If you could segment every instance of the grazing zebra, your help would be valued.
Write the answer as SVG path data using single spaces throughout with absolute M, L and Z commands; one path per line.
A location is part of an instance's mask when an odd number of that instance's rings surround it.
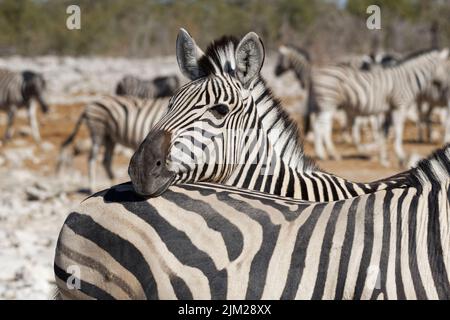
M 440 51 L 434 50 L 418 52 L 403 59 L 390 67 L 378 68 L 371 68 L 367 71 L 358 70 L 354 68 L 350 68 L 346 65 L 336 65 L 317 68 L 311 68 L 311 83 L 310 98 L 314 103 L 309 105 L 308 113 L 317 115 L 314 129 L 316 155 L 320 158 L 325 158 L 325 147 L 332 158 L 339 158 L 331 138 L 331 122 L 335 110 L 340 107 L 345 110 L 351 122 L 357 116 L 368 116 L 389 113 L 388 118 L 392 120 L 395 135 L 394 150 L 401 163 L 405 161 L 405 156 L 402 145 L 403 126 L 408 107 L 414 104 L 416 100 L 432 83 L 445 67 L 445 62 L 448 56 L 448 49 Z M 285 56 L 285 60 L 292 60 L 305 61 L 301 54 L 290 48 L 286 48 L 279 52 Z M 377 134 L 378 145 L 380 146 L 380 158 L 382 162 L 387 163 L 384 136 L 383 134 Z M 382 123 L 377 123 L 379 129 Z
M 5 142 L 11 139 L 13 134 L 13 123 L 17 109 L 23 107 L 27 109 L 29 121 L 33 137 L 36 142 L 40 142 L 40 135 L 36 117 L 36 106 L 31 102 L 34 98 L 40 105 L 43 112 L 47 113 L 49 108 L 43 98 L 43 94 L 46 87 L 46 82 L 41 74 L 30 71 L 14 72 L 4 69 L 0 69 L 0 110 L 2 109 L 6 111 L 8 115 L 7 125 L 3 139 Z
M 277 61 L 274 72 L 276 76 L 280 76 L 286 72 L 292 70 L 295 74 L 303 88 L 308 88 L 307 111 L 315 110 L 317 102 L 315 98 L 313 85 L 314 79 L 311 79 L 313 67 L 311 65 L 309 55 L 305 50 L 290 45 L 280 47 Z M 328 67 L 335 65 L 339 67 L 347 67 L 363 71 L 369 71 L 378 68 L 384 68 L 392 66 L 398 63 L 399 59 L 398 55 L 389 53 L 380 53 L 376 54 L 349 56 L 339 60 Z M 373 137 L 377 137 L 384 123 L 383 115 L 375 116 L 357 116 L 349 118 L 353 142 L 357 147 L 359 151 L 363 151 L 364 146 L 360 144 L 361 140 L 360 135 L 361 126 L 366 123 L 370 123 Z M 308 134 L 311 128 L 310 123 L 310 116 L 304 117 L 305 127 L 305 135 Z M 347 131 L 345 130 L 342 135 L 347 137 Z M 340 127 L 346 127 L 343 122 Z M 307 85 L 304 84 L 307 78 Z M 383 157 L 381 159 L 383 163 Z
M 116 95 L 125 95 L 134 96 L 143 99 L 157 98 L 164 97 L 169 97 L 173 95 L 180 85 L 178 77 L 175 75 L 164 76 L 160 76 L 150 80 L 143 80 L 137 77 L 131 75 L 127 75 L 122 79 L 118 82 L 116 89 Z
M 443 73 L 436 78 L 432 85 L 427 88 L 419 97 L 417 103 L 419 117 L 418 118 L 419 141 L 425 141 L 423 131 L 425 129 L 426 141 L 431 142 L 431 113 L 437 107 L 447 107 L 447 113 L 444 127 L 445 131 L 444 138 L 444 143 L 450 142 L 450 61 L 447 61 L 446 66 Z
M 213 184 L 204 184 L 172 186 L 161 196 L 147 200 L 135 194 L 130 183 L 119 185 L 90 197 L 68 216 L 59 235 L 54 262 L 54 270 L 59 293 L 57 297 L 65 299 L 375 299 L 450 299 L 450 208 L 449 204 L 450 164 L 450 145 L 421 162 L 415 168 L 401 174 L 389 188 L 343 200 L 328 202 L 308 202 Z
M 181 29 L 177 39 L 177 59 L 181 70 L 191 81 L 180 88 L 170 101 L 168 111 L 153 128 L 132 157 L 129 168 L 129 174 L 137 192 L 144 195 L 156 196 L 162 193 L 172 184 L 199 182 L 212 182 L 279 195 L 314 201 L 325 201 L 342 199 L 386 187 L 385 183 L 360 184 L 350 182 L 317 169 L 313 163 L 304 155 L 296 124 L 291 120 L 265 84 L 259 73 L 264 60 L 264 49 L 261 41 L 255 33 L 249 33 L 239 43 L 235 38 L 225 37 L 216 41 L 203 53 L 185 30 Z
M 102 145 L 105 147 L 105 151 L 103 161 L 103 165 L 108 176 L 111 180 L 115 178 L 111 167 L 115 145 L 118 143 L 135 150 L 150 130 L 153 125 L 158 121 L 167 110 L 168 98 L 142 100 L 134 97 L 105 96 L 88 104 L 82 114 L 79 118 L 73 131 L 70 135 L 63 143 L 61 147 L 59 159 L 57 166 L 57 171 L 60 172 L 64 164 L 68 162 L 71 157 L 68 151 L 68 147 L 72 144 L 83 122 L 87 125 L 92 143 L 88 162 L 89 166 L 89 182 L 90 190 L 95 190 L 95 165 L 98 154 Z
M 440 69 L 444 68 L 445 62 L 448 57 L 448 49 L 440 51 L 434 50 L 417 53 L 406 58 L 393 67 L 387 68 L 377 68 L 368 72 L 363 72 L 349 68 L 340 68 L 336 67 L 313 70 L 314 88 L 314 94 L 316 94 L 317 110 L 310 111 L 317 114 L 314 127 L 315 145 L 316 154 L 321 158 L 325 158 L 325 147 L 330 155 L 338 158 L 331 138 L 332 114 L 341 105 L 350 117 L 357 115 L 374 115 L 386 113 L 391 120 L 394 131 L 394 151 L 400 163 L 404 164 L 406 159 L 402 144 L 403 131 L 406 114 L 409 107 L 415 103 L 417 98 L 425 89 L 431 85 Z M 384 139 L 384 135 L 378 134 L 378 143 L 381 151 L 380 156 L 386 155 Z

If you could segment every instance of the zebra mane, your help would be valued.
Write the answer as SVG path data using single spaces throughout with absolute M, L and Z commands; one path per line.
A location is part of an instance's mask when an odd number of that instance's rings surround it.
M 284 46 L 290 49 L 304 57 L 306 61 L 310 62 L 311 60 L 310 53 L 305 49 L 292 44 L 286 44 Z
M 264 79 L 260 77 L 258 82 L 253 91 L 255 92 L 254 97 L 255 101 L 258 101 L 257 110 L 262 127 L 267 131 L 269 140 L 274 144 L 274 148 L 282 158 L 290 167 L 302 172 L 318 171 L 318 168 L 313 160 L 304 154 L 303 145 L 300 134 L 298 125 L 285 110 L 282 106 L 281 101 L 275 97 L 271 90 L 266 84 Z
M 207 47 L 204 55 L 199 59 L 199 66 L 200 68 L 206 76 L 213 75 L 218 73 L 223 74 L 234 74 L 236 65 L 235 58 L 235 49 L 240 41 L 236 37 L 230 36 L 224 36 L 214 41 Z
M 438 185 L 444 183 L 450 183 L 450 144 L 448 144 L 442 148 L 437 150 L 432 154 L 428 157 L 422 160 L 418 163 L 416 167 L 410 170 L 410 180 L 412 184 L 417 185 L 417 181 L 422 185 L 431 183 L 433 185 Z
M 257 110 L 262 127 L 267 131 L 269 140 L 274 144 L 274 148 L 277 152 L 290 167 L 298 171 L 315 171 L 317 168 L 313 160 L 309 158 L 304 154 L 302 141 L 300 137 L 298 126 L 291 118 L 282 106 L 280 100 L 276 98 L 260 74 L 252 91 L 253 97 L 257 104 Z M 235 59 L 235 49 L 240 41 L 236 38 L 231 36 L 224 36 L 210 44 L 204 54 L 199 60 L 199 65 L 206 76 L 217 74 L 234 74 L 236 64 Z
M 412 52 L 412 53 L 406 55 L 397 62 L 393 67 L 401 65 L 407 62 L 420 57 L 423 56 L 424 56 L 433 52 L 437 52 L 438 50 L 434 48 L 427 48 L 429 49 L 424 49 Z

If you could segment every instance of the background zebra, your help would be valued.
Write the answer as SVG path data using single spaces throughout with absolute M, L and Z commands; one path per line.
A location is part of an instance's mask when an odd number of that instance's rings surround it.
M 144 99 L 156 98 L 165 97 L 169 97 L 173 95 L 180 85 L 178 77 L 176 75 L 162 76 L 157 77 L 153 79 L 148 80 L 144 80 L 131 75 L 127 75 L 119 81 L 116 87 L 116 95 L 126 95 L 133 96 Z
M 325 157 L 325 147 L 330 155 L 338 158 L 331 137 L 331 122 L 333 114 L 339 106 L 343 106 L 349 116 L 388 113 L 394 130 L 394 150 L 401 164 L 405 162 L 405 155 L 402 145 L 403 130 L 405 117 L 409 107 L 415 103 L 418 95 L 431 85 L 435 78 L 439 69 L 444 68 L 445 62 L 448 57 L 448 49 L 440 51 L 434 50 L 421 53 L 417 53 L 413 56 L 408 57 L 394 67 L 388 68 L 382 68 L 367 72 L 358 71 L 351 68 L 339 68 L 335 67 L 317 69 L 313 76 L 314 80 L 314 95 L 316 93 L 317 111 L 310 110 L 318 115 L 314 130 L 316 154 L 321 158 Z M 386 156 L 384 136 L 379 133 L 380 157 L 382 158 Z
M 274 72 L 277 77 L 281 76 L 286 72 L 292 70 L 303 88 L 308 91 L 307 103 L 304 112 L 304 131 L 307 140 L 314 141 L 311 130 L 310 117 L 305 115 L 308 111 L 316 110 L 317 103 L 313 90 L 313 79 L 311 79 L 312 66 L 309 54 L 306 50 L 290 45 L 279 46 L 277 61 Z M 369 71 L 378 68 L 390 67 L 396 64 L 400 60 L 400 56 L 396 54 L 380 52 L 367 55 L 356 55 L 344 57 L 329 65 L 328 67 L 336 66 L 341 67 L 347 67 L 363 71 Z M 383 115 L 371 116 L 356 116 L 348 119 L 344 111 L 338 110 L 345 114 L 336 114 L 336 120 L 339 120 L 343 131 L 342 136 L 345 141 L 351 141 L 346 130 L 348 121 L 350 126 L 353 142 L 357 147 L 359 152 L 363 152 L 366 148 L 361 143 L 360 131 L 362 126 L 370 124 L 374 139 L 380 132 L 380 128 L 383 121 Z
M 416 168 L 405 172 L 387 189 L 334 202 L 306 202 L 212 184 L 184 185 L 173 187 L 159 197 L 146 200 L 136 195 L 129 183 L 113 187 L 89 198 L 67 217 L 58 240 L 54 264 L 54 270 L 60 298 L 67 299 L 349 299 L 450 299 L 449 217 L 450 149 L 449 145 L 421 163 Z
M 313 201 L 326 201 L 346 198 L 386 187 L 384 181 L 367 184 L 354 183 L 319 170 L 304 154 L 296 125 L 288 116 L 259 75 L 264 59 L 264 51 L 261 40 L 255 33 L 249 33 L 240 42 L 230 37 L 221 38 L 208 47 L 205 54 L 199 49 L 192 38 L 185 30 L 181 28 L 177 41 L 177 58 L 181 71 L 193 81 L 182 86 L 170 100 L 168 111 L 153 128 L 132 157 L 129 168 L 129 175 L 137 192 L 147 196 L 158 196 L 172 184 L 205 181 Z
M 443 107 L 447 109 L 446 119 L 444 125 L 445 130 L 444 137 L 444 143 L 450 142 L 450 61 L 447 61 L 446 66 L 443 70 L 442 74 L 438 76 L 428 88 L 421 94 L 419 96 L 417 104 L 419 117 L 418 118 L 419 140 L 430 142 L 431 140 L 431 116 L 436 107 Z M 423 132 L 425 128 L 425 136 Z
M 3 139 L 5 142 L 11 139 L 13 134 L 13 123 L 17 109 L 23 107 L 27 109 L 29 121 L 33 137 L 36 142 L 40 142 L 40 135 L 36 117 L 36 106 L 31 102 L 34 98 L 40 105 L 43 112 L 47 113 L 49 108 L 43 98 L 46 85 L 45 81 L 42 75 L 31 71 L 14 72 L 4 69 L 0 69 L 0 108 L 6 111 L 8 115 L 7 125 Z
M 105 146 L 103 165 L 109 178 L 114 180 L 114 174 L 111 167 L 115 145 L 118 143 L 124 146 L 135 150 L 139 144 L 144 138 L 152 127 L 161 117 L 167 111 L 168 100 L 167 98 L 143 100 L 131 97 L 106 96 L 88 104 L 82 114 L 79 118 L 73 131 L 67 139 L 62 143 L 57 169 L 58 172 L 62 169 L 63 165 L 68 162 L 73 155 L 70 155 L 68 148 L 73 142 L 83 122 L 87 125 L 92 143 L 88 162 L 89 166 L 89 182 L 90 190 L 95 190 L 95 167 L 96 159 L 100 150 L 101 146 Z

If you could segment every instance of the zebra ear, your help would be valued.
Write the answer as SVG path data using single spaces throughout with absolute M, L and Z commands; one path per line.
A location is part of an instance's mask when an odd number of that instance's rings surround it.
M 246 89 L 250 85 L 253 80 L 258 76 L 263 64 L 265 56 L 264 47 L 262 42 L 257 34 L 253 32 L 250 32 L 241 40 L 236 49 L 235 55 L 237 72 L 237 76 Z
M 181 28 L 178 34 L 176 44 L 176 52 L 177 60 L 179 67 L 181 71 L 185 76 L 191 80 L 195 80 L 205 75 L 203 71 L 200 69 L 198 61 L 203 55 L 202 51 L 196 44 L 194 40 L 185 29 Z

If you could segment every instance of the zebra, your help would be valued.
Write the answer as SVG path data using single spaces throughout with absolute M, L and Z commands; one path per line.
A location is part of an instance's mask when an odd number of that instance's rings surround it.
M 406 115 L 409 107 L 414 103 L 421 92 L 431 85 L 439 70 L 443 68 L 448 55 L 448 49 L 440 50 L 433 50 L 421 52 L 407 57 L 391 68 L 378 68 L 372 71 L 366 72 L 357 71 L 350 68 L 318 68 L 313 76 L 314 82 L 314 91 L 316 95 L 317 111 L 311 111 L 316 113 L 317 120 L 314 125 L 315 147 L 316 154 L 321 158 L 325 158 L 325 148 L 332 157 L 339 158 L 335 150 L 331 137 L 331 122 L 334 111 L 342 105 L 350 117 L 357 115 L 367 115 L 387 113 L 387 117 L 391 119 L 394 132 L 394 151 L 401 165 L 405 164 L 406 157 L 402 144 L 403 129 Z M 380 133 L 377 140 L 380 147 L 380 157 L 384 158 L 386 154 L 384 138 Z
M 44 113 L 48 112 L 49 108 L 43 97 L 44 92 L 46 88 L 46 82 L 41 74 L 27 70 L 20 72 L 15 72 L 4 69 L 0 69 L 0 108 L 7 112 L 7 123 L 5 132 L 2 141 L 7 142 L 13 137 L 13 124 L 15 117 L 18 108 L 27 108 L 29 122 L 35 142 L 40 142 L 41 139 L 36 117 L 36 106 L 31 102 L 34 98 L 40 105 L 41 109 Z
M 302 87 L 308 90 L 308 96 L 306 110 L 315 110 L 316 103 L 313 91 L 313 83 L 314 79 L 311 79 L 312 68 L 310 56 L 306 50 L 290 45 L 279 46 L 277 62 L 274 71 L 275 75 L 278 77 L 291 70 L 294 72 Z M 400 55 L 393 53 L 380 52 L 370 54 L 349 56 L 342 58 L 331 64 L 329 67 L 335 65 L 341 67 L 347 67 L 363 71 L 369 71 L 378 68 L 385 68 L 395 65 L 400 59 Z M 357 116 L 350 119 L 352 123 L 350 125 L 353 142 L 357 147 L 359 152 L 363 152 L 365 146 L 361 145 L 360 129 L 363 124 L 370 124 L 373 137 L 377 137 L 381 126 L 384 122 L 383 115 L 376 116 Z M 313 141 L 310 123 L 310 117 L 304 117 L 305 126 L 304 131 L 308 141 Z M 340 122 L 342 128 L 346 127 L 345 114 L 341 117 L 337 118 Z M 344 140 L 350 141 L 346 129 L 342 134 Z
M 253 32 L 247 34 L 240 42 L 232 37 L 224 37 L 212 43 L 204 54 L 197 46 L 194 40 L 185 29 L 181 29 L 177 39 L 177 59 L 181 72 L 192 81 L 180 88 L 170 100 L 167 113 L 155 125 L 133 155 L 128 170 L 131 180 L 138 193 L 148 196 L 157 196 L 165 191 L 172 184 L 199 182 L 212 182 L 279 195 L 314 201 L 326 201 L 346 198 L 386 187 L 386 183 L 354 183 L 320 170 L 304 153 L 297 126 L 289 117 L 259 74 L 264 61 L 264 49 L 260 38 Z
M 421 94 L 420 94 L 417 102 L 418 112 L 418 125 L 419 141 L 424 141 L 431 142 L 431 113 L 437 106 L 446 107 L 447 111 L 446 119 L 444 125 L 445 132 L 444 135 L 444 143 L 450 143 L 450 61 L 447 61 L 446 66 L 442 74 L 438 75 L 431 85 Z M 424 128 L 425 130 L 425 135 L 426 139 L 424 139 Z
M 163 97 L 169 97 L 173 95 L 180 85 L 178 77 L 175 75 L 164 76 L 160 76 L 150 80 L 143 80 L 137 77 L 131 75 L 127 75 L 120 80 L 116 87 L 115 93 L 118 95 L 126 95 L 135 96 L 142 99 L 158 98 Z
M 405 155 L 402 145 L 402 138 L 404 121 L 407 109 L 410 105 L 414 104 L 419 95 L 431 84 L 444 67 L 444 63 L 448 56 L 448 49 L 440 50 L 430 50 L 417 52 L 404 58 L 391 67 L 372 68 L 368 71 L 359 70 L 343 65 L 333 65 L 316 68 L 311 68 L 311 87 L 310 96 L 313 103 L 308 104 L 307 113 L 315 115 L 317 119 L 314 130 L 315 134 L 315 147 L 316 155 L 322 159 L 326 158 L 325 148 L 331 157 L 336 159 L 340 158 L 335 149 L 331 137 L 331 122 L 333 114 L 338 107 L 342 107 L 346 112 L 352 123 L 355 116 L 361 116 L 387 114 L 383 123 L 378 122 L 378 127 L 386 129 L 391 119 L 395 135 L 394 150 L 401 164 L 405 163 Z M 380 146 L 380 158 L 382 162 L 387 163 L 385 146 L 383 134 L 377 134 L 378 145 Z M 289 50 L 289 58 L 295 57 L 295 50 Z M 303 60 L 300 52 L 298 60 Z
M 308 93 L 307 105 L 306 110 L 314 110 L 316 104 L 311 77 L 311 71 L 312 67 L 309 53 L 304 49 L 291 45 L 284 45 L 279 47 L 278 52 L 278 57 L 274 72 L 277 77 L 279 77 L 288 71 L 292 70 L 295 74 L 300 84 Z M 360 55 L 349 56 L 340 59 L 332 64 L 335 65 L 353 68 L 358 70 L 367 71 L 381 67 L 383 68 L 392 66 L 398 62 L 399 58 L 398 54 L 381 52 L 376 54 L 375 53 Z M 357 116 L 352 119 L 351 130 L 353 142 L 357 147 L 359 152 L 364 149 L 361 144 L 360 127 L 364 124 L 370 124 L 372 130 L 372 134 L 375 138 L 379 132 L 380 123 L 382 123 L 382 117 L 370 116 Z M 313 142 L 314 138 L 311 135 L 310 117 L 304 117 L 305 121 L 305 135 L 309 141 Z M 346 127 L 345 113 L 343 116 L 336 119 L 340 121 L 342 129 Z M 345 128 L 342 134 L 345 141 L 350 141 L 347 135 Z
M 89 176 L 89 186 L 91 191 L 95 189 L 95 169 L 96 159 L 100 150 L 101 146 L 105 146 L 105 151 L 103 161 L 103 166 L 110 180 L 114 180 L 114 174 L 111 167 L 115 145 L 118 143 L 124 146 L 135 150 L 154 124 L 158 121 L 167 110 L 168 98 L 152 99 L 143 100 L 135 97 L 104 96 L 94 101 L 88 103 L 78 120 L 73 131 L 69 136 L 62 144 L 60 149 L 60 153 L 57 165 L 57 172 L 61 172 L 62 167 L 69 161 L 71 157 L 68 151 L 68 147 L 72 144 L 82 124 L 85 123 L 89 131 L 92 144 L 88 160 Z
M 70 299 L 397 299 L 450 299 L 450 214 L 449 210 L 450 158 L 450 145 L 419 163 L 417 167 L 405 172 L 388 188 L 342 200 L 326 202 L 311 202 L 282 197 L 221 185 L 202 183 L 173 186 L 157 198 L 143 198 L 135 193 L 130 183 L 119 185 L 91 196 L 69 214 L 59 234 L 54 262 L 54 272 L 58 289 L 57 298 Z

